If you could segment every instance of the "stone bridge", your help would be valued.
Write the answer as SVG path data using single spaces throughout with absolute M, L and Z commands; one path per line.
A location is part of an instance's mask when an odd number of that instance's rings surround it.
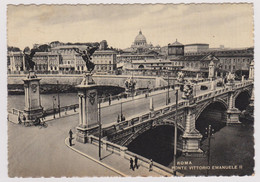
M 134 116 L 128 120 L 115 124 L 111 124 L 103 127 L 102 140 L 116 144 L 118 146 L 126 147 L 138 137 L 147 131 L 156 128 L 156 127 L 166 125 L 175 127 L 175 119 L 177 122 L 177 137 L 178 135 L 177 149 L 183 153 L 188 155 L 194 153 L 201 153 L 200 144 L 202 137 L 202 133 L 197 128 L 200 124 L 207 123 L 207 121 L 198 119 L 204 115 L 212 115 L 213 118 L 217 118 L 228 125 L 233 124 L 239 124 L 239 116 L 241 112 L 237 107 L 244 108 L 243 104 L 247 104 L 242 100 L 245 96 L 248 103 L 252 95 L 253 87 L 253 80 L 243 80 L 243 82 L 235 82 L 231 84 L 228 84 L 224 87 L 218 87 L 200 95 L 196 95 L 191 99 L 187 100 L 181 99 L 178 103 L 177 118 L 176 115 L 176 103 L 172 103 L 170 104 L 149 112 Z M 94 131 L 90 137 L 94 137 L 98 136 L 97 131 Z M 238 106 L 242 104 L 242 106 Z

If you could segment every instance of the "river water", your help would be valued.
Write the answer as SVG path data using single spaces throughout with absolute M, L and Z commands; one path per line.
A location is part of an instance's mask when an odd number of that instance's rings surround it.
M 209 171 L 209 175 L 251 175 L 254 171 L 254 139 L 253 135 L 254 131 L 254 126 L 252 122 L 244 121 L 240 125 L 236 126 L 227 126 L 222 124 L 224 123 L 220 121 L 217 124 L 214 120 L 213 126 L 216 132 L 212 138 L 210 148 L 211 153 L 210 160 L 210 166 L 223 166 L 236 165 L 243 166 L 243 168 L 238 170 L 213 170 Z M 174 137 L 173 127 L 165 126 L 161 126 L 159 127 L 148 131 L 143 134 L 135 139 L 128 147 L 129 150 L 140 155 L 170 168 L 172 168 L 173 164 L 173 146 Z M 207 166 L 208 164 L 207 155 L 202 156 L 190 157 L 181 156 L 181 153 L 178 153 L 177 158 L 177 162 L 189 162 L 191 166 Z M 182 170 L 180 172 L 186 175 L 207 175 L 207 170 Z M 203 138 L 201 145 L 202 150 L 206 151 L 208 146 L 208 138 Z
M 7 106 L 8 110 L 11 110 L 13 108 L 21 110 L 25 109 L 24 108 L 25 100 L 24 95 L 8 95 L 8 102 Z M 49 109 L 53 108 L 53 101 L 56 108 L 58 104 L 58 95 L 56 94 L 41 94 L 41 104 L 44 108 L 45 109 Z M 75 104 L 78 104 L 78 98 L 77 93 L 63 93 L 59 94 L 61 108 L 63 106 Z M 53 95 L 54 96 L 56 100 L 53 99 Z

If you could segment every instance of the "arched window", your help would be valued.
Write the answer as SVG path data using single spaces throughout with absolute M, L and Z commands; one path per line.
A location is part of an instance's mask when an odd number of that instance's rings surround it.
M 55 65 L 54 69 L 57 70 L 57 67 Z
M 143 69 L 144 67 L 144 65 L 139 65 L 138 67 L 139 69 Z
M 81 70 L 84 70 L 84 66 L 83 67 L 82 65 Z

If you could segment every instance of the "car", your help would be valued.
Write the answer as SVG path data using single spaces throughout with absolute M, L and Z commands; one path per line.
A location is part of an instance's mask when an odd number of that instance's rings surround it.
M 200 90 L 207 90 L 209 88 L 207 86 L 203 85 L 201 85 Z

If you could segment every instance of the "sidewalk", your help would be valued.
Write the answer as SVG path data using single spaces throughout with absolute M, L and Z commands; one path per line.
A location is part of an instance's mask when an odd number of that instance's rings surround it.
M 115 100 L 111 101 L 111 104 L 109 105 L 109 103 L 108 101 L 103 103 L 101 103 L 101 108 L 109 107 L 109 106 L 116 105 L 118 104 L 125 103 L 140 99 L 145 98 L 145 94 L 140 94 L 142 95 L 135 96 L 134 98 L 130 97 L 126 98 L 122 98 L 122 102 L 121 99 L 117 100 Z M 60 118 L 58 113 L 55 114 L 55 118 L 51 115 L 46 116 L 44 121 L 50 121 L 56 119 L 73 115 L 78 114 L 78 109 L 80 108 L 77 108 L 75 113 L 74 110 L 68 110 L 65 114 L 65 111 L 61 112 L 61 116 Z M 153 92 L 149 94 L 148 98 L 152 96 L 160 94 L 165 93 L 167 92 L 166 88 L 165 90 L 160 90 Z M 170 93 L 171 92 L 174 90 L 170 89 Z M 138 114 L 140 114 L 139 112 Z
M 170 176 L 172 175 L 166 172 L 164 174 L 160 174 L 154 171 L 150 171 L 146 168 L 142 166 L 142 162 L 139 162 L 139 168 L 134 170 L 130 169 L 130 164 L 129 160 L 122 157 L 114 153 L 101 149 L 101 154 L 102 158 L 103 159 L 99 160 L 98 153 L 98 147 L 92 144 L 87 143 L 85 144 L 80 143 L 75 140 L 75 134 L 72 142 L 73 146 L 69 146 L 69 141 L 67 137 L 65 140 L 65 144 L 71 149 L 87 158 L 88 158 L 94 161 L 107 168 L 116 173 L 120 176 L 125 177 L 129 176 L 134 177 L 140 176 L 143 177 L 151 176 L 154 177 L 166 176 Z
M 60 112 L 60 116 L 61 115 L 59 118 L 59 113 L 57 113 L 56 112 L 55 117 L 54 119 L 54 115 L 50 115 L 46 116 L 44 120 L 42 121 L 46 121 L 45 122 L 61 118 L 70 116 L 78 114 L 78 109 L 77 107 L 76 112 L 73 110 L 69 110 L 65 112 L 66 111 Z
M 110 106 L 112 105 L 121 104 L 121 102 L 123 103 L 130 102 L 134 100 L 136 100 L 140 99 L 145 98 L 145 94 L 142 94 L 132 97 L 123 98 L 118 100 L 112 100 L 110 105 L 109 106 L 109 102 L 108 101 L 101 103 L 101 106 L 102 108 Z M 164 90 L 159 90 L 149 93 L 147 97 L 148 98 L 152 96 L 158 95 L 164 93 L 165 93 L 169 90 L 165 89 L 162 89 Z M 170 87 L 169 92 L 173 92 L 173 89 L 171 88 Z

